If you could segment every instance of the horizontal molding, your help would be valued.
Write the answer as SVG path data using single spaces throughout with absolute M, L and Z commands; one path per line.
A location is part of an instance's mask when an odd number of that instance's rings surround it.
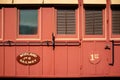
M 111 0 L 111 4 L 120 4 L 120 0 Z
M 0 0 L 0 4 L 78 4 L 78 0 Z M 106 0 L 83 0 L 83 4 L 106 4 Z M 120 0 L 111 0 L 111 4 L 120 4 Z
M 44 4 L 78 4 L 78 0 L 44 0 Z
M 13 4 L 43 4 L 43 1 L 45 0 L 13 0 Z
M 0 4 L 78 4 L 78 0 L 0 0 Z M 83 0 L 83 4 L 106 4 L 106 0 Z M 112 0 L 112 3 L 115 4 L 119 4 L 120 3 L 119 0 Z
M 99 40 L 97 41 L 102 40 L 106 40 L 106 38 L 84 38 L 82 39 L 86 41 L 93 40 Z
M 106 0 L 83 0 L 83 3 L 86 4 L 106 4 Z
M 12 4 L 12 0 L 0 0 L 0 4 Z

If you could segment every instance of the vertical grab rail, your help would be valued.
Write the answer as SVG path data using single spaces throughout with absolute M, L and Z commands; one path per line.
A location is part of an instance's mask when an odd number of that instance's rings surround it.
M 112 42 L 112 63 L 108 64 L 112 66 L 114 65 L 114 48 L 115 44 L 114 46 L 114 40 L 110 41 Z
M 55 37 L 53 32 L 52 34 L 52 41 L 53 51 L 55 48 Z

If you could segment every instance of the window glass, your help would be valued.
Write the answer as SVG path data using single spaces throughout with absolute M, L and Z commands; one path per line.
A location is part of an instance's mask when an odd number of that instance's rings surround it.
M 20 16 L 19 20 L 20 18 L 19 30 L 19 34 L 22 35 L 33 35 L 37 34 L 38 24 L 38 10 L 36 9 L 31 10 L 33 9 L 20 9 Z

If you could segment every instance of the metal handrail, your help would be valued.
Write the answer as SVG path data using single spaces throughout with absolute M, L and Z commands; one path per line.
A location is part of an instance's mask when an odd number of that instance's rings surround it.
M 24 41 L 20 41 L 22 42 L 18 41 L 16 42 L 8 40 L 9 41 L 2 41 L 0 42 L 0 46 L 53 46 L 54 43 L 54 46 L 78 46 L 82 44 L 78 41 L 54 41 L 56 42 L 49 41 L 35 42 L 37 41 L 34 42 L 30 41 L 32 42 Z

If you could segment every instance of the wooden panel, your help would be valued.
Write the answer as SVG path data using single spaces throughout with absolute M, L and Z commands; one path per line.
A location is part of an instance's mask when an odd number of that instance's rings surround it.
M 32 1 L 28 0 L 14 0 L 14 2 L 12 3 L 17 4 L 42 4 L 43 2 L 43 0 L 30 0 Z
M 4 67 L 5 62 L 4 64 L 4 57 L 5 59 L 4 54 L 4 48 L 2 47 L 0 47 L 0 76 L 3 76 L 4 75 L 4 71 L 5 65 Z
M 5 20 L 4 25 L 5 32 L 4 37 L 6 41 L 9 40 L 10 40 L 14 41 L 16 36 L 16 25 L 17 21 L 16 23 L 17 19 L 17 15 L 16 17 L 17 13 L 17 9 L 15 8 L 5 8 L 4 11 L 4 18 L 5 18 L 4 22 Z
M 120 71 L 120 63 L 117 61 L 120 61 L 120 56 L 119 49 L 120 51 L 120 46 L 115 46 L 115 53 L 114 51 L 115 55 L 116 56 L 114 56 L 116 68 L 113 69 L 117 69 L 116 70 L 118 73 L 119 75 Z
M 55 53 L 53 51 L 52 47 L 51 47 L 45 46 L 47 47 L 43 47 L 43 76 L 53 76 L 54 74 L 54 57 Z
M 96 66 L 94 64 L 90 63 L 90 55 L 94 52 L 95 44 L 94 42 L 88 42 L 90 41 L 87 42 L 83 42 L 82 46 L 83 44 L 82 48 L 83 50 L 82 54 L 83 52 L 83 74 L 86 76 L 93 74 L 95 74 L 95 68 Z
M 106 0 L 83 0 L 83 3 L 86 4 L 106 4 Z
M 111 0 L 111 4 L 120 4 L 120 0 Z
M 42 41 L 52 41 L 52 33 L 56 34 L 54 32 L 54 26 L 55 28 L 54 21 L 54 16 L 55 18 L 54 13 L 54 8 L 51 8 L 48 7 L 40 9 L 42 10 Z M 54 74 L 54 55 L 52 47 L 48 46 L 44 46 L 43 49 L 43 76 L 53 76 Z
M 54 28 L 54 25 L 55 27 L 54 22 L 54 9 L 52 8 L 42 8 L 42 40 L 47 41 L 45 40 L 50 40 L 51 42 L 52 38 L 52 34 L 54 31 L 53 32 Z
M 44 0 L 44 4 L 78 4 L 78 0 Z
M 4 52 L 3 47 L 0 47 L 0 65 L 1 63 L 0 70 L 0 76 L 3 76 L 4 72 Z M 2 33 L 3 35 L 2 30 L 2 26 L 3 28 L 2 23 L 2 9 L 0 7 L 0 39 L 2 39 Z
M 68 57 L 67 46 L 62 46 L 64 47 L 59 46 L 55 48 L 55 76 L 61 76 L 62 77 L 67 76 L 68 68 Z
M 5 28 L 4 33 L 4 40 L 7 41 L 9 40 L 14 41 L 15 40 L 16 32 L 16 8 L 5 8 L 3 9 L 4 11 L 4 22 L 5 20 L 4 25 L 4 30 Z M 4 52 L 5 56 L 3 57 L 5 57 L 4 61 L 5 59 L 5 76 L 15 76 L 15 68 L 16 70 L 15 65 L 15 60 L 16 62 L 15 57 L 15 46 L 11 47 L 13 46 L 6 46 L 4 50 L 5 50 L 5 54 Z
M 5 50 L 5 58 L 4 56 L 5 60 L 5 76 L 15 76 L 15 68 L 16 70 L 15 65 L 15 60 L 16 62 L 15 57 L 15 47 L 11 47 L 9 46 L 7 47 L 6 45 Z
M 106 44 L 107 46 L 106 42 L 96 42 L 95 47 L 96 45 L 95 50 L 96 51 L 99 53 L 100 62 L 96 65 L 96 72 L 95 73 L 99 75 L 107 74 L 109 71 L 107 57 L 108 59 L 108 54 L 110 54 L 110 52 L 108 53 L 106 52 L 111 51 L 106 49 L 105 48 Z
M 40 62 L 34 65 L 31 65 L 30 68 L 30 76 L 34 77 L 35 75 L 37 77 L 42 75 L 42 68 L 43 64 L 42 66 L 43 62 L 42 64 L 43 60 L 42 61 L 43 57 L 42 52 L 42 47 L 32 46 L 30 48 L 30 52 L 34 53 L 38 55 L 39 55 L 40 59 Z
M 114 53 L 114 66 L 111 66 L 109 70 L 110 70 L 109 75 L 120 76 L 120 61 L 119 63 L 120 59 L 120 55 L 119 50 L 120 50 L 120 46 L 114 46 L 114 50 L 115 48 Z
M 56 0 L 58 1 L 54 0 L 31 0 L 33 1 L 25 0 L 1 0 L 0 3 L 3 4 L 78 4 L 78 1 L 76 0 Z
M 12 4 L 12 0 L 0 0 L 0 4 Z
M 80 76 L 80 64 L 81 66 L 80 61 L 80 56 L 81 52 L 80 54 L 80 48 L 79 47 L 71 46 L 72 47 L 68 47 L 68 76 L 72 76 L 70 77 L 74 76 L 72 77 L 79 76 Z
M 27 77 L 28 76 L 30 72 L 29 71 L 30 67 L 26 65 L 23 65 L 19 63 L 16 61 L 16 76 L 23 77 Z M 27 52 L 29 51 L 29 47 L 27 46 L 17 46 L 16 49 L 16 57 L 22 53 Z
M 110 71 L 109 64 L 108 60 L 111 49 L 109 50 L 105 49 L 106 44 L 107 46 L 106 42 L 95 41 L 91 42 L 93 41 L 89 42 L 88 40 L 88 42 L 84 42 L 83 45 L 82 49 L 83 47 L 83 53 L 84 57 L 83 62 L 83 72 L 85 76 L 89 75 L 87 76 L 93 76 L 91 75 L 95 76 L 96 74 L 96 76 L 101 75 L 102 75 L 102 76 L 107 74 L 108 75 Z M 93 61 L 93 62 L 89 60 L 92 59 Z M 95 55 L 92 55 L 93 54 Z

